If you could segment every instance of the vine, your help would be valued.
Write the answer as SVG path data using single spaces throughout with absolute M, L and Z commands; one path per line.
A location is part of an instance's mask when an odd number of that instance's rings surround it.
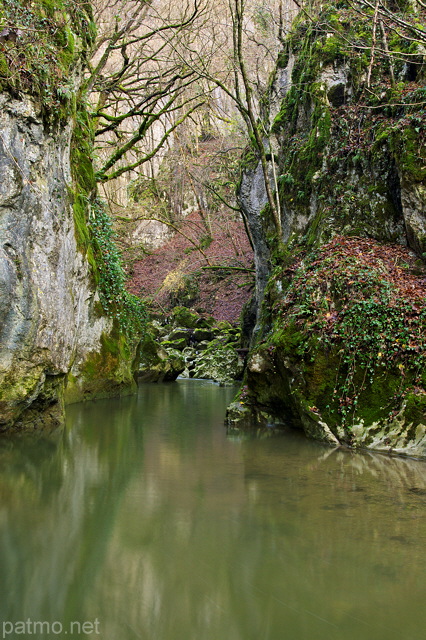
M 343 426 L 349 426 L 355 415 L 361 394 L 371 387 L 381 373 L 392 371 L 399 380 L 392 397 L 388 398 L 389 418 L 394 413 L 408 391 L 423 392 L 424 383 L 423 376 L 426 364 L 426 319 L 424 279 L 411 273 L 412 265 L 402 261 L 403 248 L 389 247 L 381 248 L 373 241 L 350 238 L 336 238 L 320 251 L 310 253 L 296 267 L 284 299 L 276 302 L 275 342 L 280 342 L 279 328 L 293 326 L 301 338 L 297 353 L 308 362 L 314 362 L 318 351 L 337 354 L 338 363 L 332 397 L 325 408 L 328 413 L 340 415 Z
M 99 276 L 100 299 L 104 310 L 108 317 L 116 319 L 121 330 L 125 331 L 128 335 L 133 336 L 141 333 L 147 325 L 147 313 L 143 301 L 136 296 L 129 293 L 125 287 L 125 276 L 120 253 L 115 242 L 115 234 L 112 227 L 112 221 L 106 210 L 105 205 L 101 199 L 96 196 L 91 203 L 91 210 L 90 225 L 92 232 L 93 244 Z

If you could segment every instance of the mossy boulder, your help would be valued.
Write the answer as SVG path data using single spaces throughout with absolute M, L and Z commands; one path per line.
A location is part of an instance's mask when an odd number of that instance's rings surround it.
M 163 382 L 174 381 L 185 370 L 185 359 L 181 352 L 175 349 L 171 346 L 165 347 L 157 342 L 148 332 L 141 344 L 140 357 L 137 376 L 139 382 Z
M 202 352 L 196 360 L 191 377 L 197 378 L 210 379 L 221 384 L 230 384 L 241 378 L 244 366 L 242 360 L 234 348 L 221 344 L 216 341 L 212 341 L 206 350 Z
M 248 428 L 251 413 L 252 429 L 275 422 L 303 429 L 308 436 L 333 444 L 339 443 L 408 455 L 426 456 L 426 388 L 423 374 L 426 362 L 426 312 L 423 306 L 425 289 L 423 276 L 416 275 L 416 261 L 407 250 L 396 246 L 383 248 L 378 242 L 339 237 L 300 262 L 289 281 L 287 271 L 276 272 L 268 287 L 267 296 L 274 301 L 274 312 L 269 329 L 249 356 L 243 387 L 228 415 L 228 426 Z
M 212 328 L 195 328 L 192 334 L 192 338 L 195 342 L 210 341 L 211 341 L 213 337 L 213 333 L 211 329 Z
M 195 328 L 200 320 L 200 316 L 186 307 L 180 306 L 175 306 L 172 310 L 169 316 L 169 321 L 174 327 Z
M 183 338 L 179 338 L 174 340 L 167 340 L 161 341 L 161 346 L 165 349 L 171 349 L 181 351 L 187 346 L 188 342 L 187 336 Z

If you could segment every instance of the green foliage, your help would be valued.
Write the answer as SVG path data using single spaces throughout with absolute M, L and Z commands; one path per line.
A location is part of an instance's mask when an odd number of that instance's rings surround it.
M 387 276 L 383 268 L 360 262 L 356 254 L 339 253 L 337 242 L 332 253 L 310 253 L 296 271 L 283 301 L 276 302 L 274 327 L 270 343 L 283 346 L 290 357 L 299 357 L 306 362 L 306 380 L 312 378 L 322 358 L 336 361 L 330 381 L 323 371 L 323 379 L 315 382 L 314 399 L 318 406 L 321 387 L 327 388 L 328 396 L 322 408 L 330 423 L 338 421 L 348 428 L 356 415 L 366 417 L 366 413 L 373 412 L 376 419 L 386 417 L 401 405 L 402 399 L 415 387 L 423 384 L 421 377 L 426 365 L 426 309 L 406 297 Z M 380 392 L 382 387 L 393 392 L 385 398 Z
M 38 0 L 28 3 L 17 0 L 0 0 L 0 29 L 6 28 L 8 32 L 0 52 L 0 87 L 14 93 L 21 92 L 30 93 L 39 99 L 44 114 L 59 116 L 73 100 L 74 90 L 72 83 L 73 72 L 77 61 L 77 55 L 91 46 L 94 36 L 94 30 L 90 3 L 71 0 L 59 0 L 55 3 L 48 0 Z M 81 43 L 77 48 L 77 40 Z
M 121 330 L 130 335 L 141 334 L 146 324 L 147 316 L 143 302 L 138 298 L 127 291 L 125 287 L 125 277 L 120 254 L 114 240 L 114 234 L 111 221 L 104 204 L 98 197 L 91 202 L 91 214 L 90 225 L 93 236 L 93 243 L 97 267 L 99 274 L 99 284 L 101 301 L 108 316 L 117 320 Z

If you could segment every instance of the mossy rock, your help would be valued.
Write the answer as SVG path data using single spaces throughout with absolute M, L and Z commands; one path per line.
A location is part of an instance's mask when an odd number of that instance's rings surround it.
M 167 340 L 161 341 L 161 346 L 165 349 L 172 349 L 176 350 L 181 351 L 188 345 L 188 339 L 186 336 L 185 338 L 181 338 L 174 340 Z
M 170 345 L 159 344 L 151 335 L 147 335 L 141 344 L 140 359 L 137 374 L 138 382 L 162 382 L 175 380 L 185 369 L 185 359 L 182 353 L 174 348 Z
M 236 331 L 230 322 L 225 321 L 221 321 L 217 323 L 216 327 L 218 331 L 223 332 L 227 332 L 238 331 L 238 328 Z
M 197 342 L 207 341 L 211 341 L 213 336 L 213 331 L 209 328 L 197 328 L 193 330 L 192 339 Z
M 259 412 L 272 416 L 279 422 L 301 428 L 310 437 L 334 444 L 343 443 L 353 446 L 366 446 L 380 450 L 393 449 L 401 453 L 418 455 L 423 445 L 422 425 L 426 424 L 426 373 L 422 380 L 419 372 L 425 369 L 426 346 L 425 335 L 426 314 L 419 311 L 418 303 L 396 288 L 393 278 L 396 260 L 402 260 L 400 248 L 384 250 L 378 243 L 356 239 L 336 238 L 331 242 L 307 256 L 279 296 L 280 270 L 276 269 L 267 294 L 274 293 L 274 312 L 265 307 L 263 316 L 269 327 L 249 355 L 243 390 L 238 399 L 252 414 L 255 425 Z M 388 266 L 372 262 L 371 257 L 376 252 L 386 257 Z M 247 423 L 246 409 L 241 421 Z M 405 258 L 414 262 L 408 251 Z
M 167 339 L 169 341 L 179 341 L 183 339 L 184 340 L 188 343 L 190 335 L 189 329 L 178 327 L 174 329 L 168 334 Z
M 100 340 L 101 346 L 99 350 L 88 353 L 85 360 L 79 367 L 78 371 L 67 375 L 64 395 L 66 404 L 97 398 L 125 395 L 135 392 L 136 388 L 134 377 L 136 366 L 134 361 L 136 349 L 134 344 L 130 342 L 124 334 L 119 334 L 115 325 L 110 333 L 102 332 Z
M 171 323 L 176 327 L 194 328 L 197 324 L 200 318 L 198 314 L 185 307 L 181 306 L 177 306 L 172 309 L 169 318 Z
M 216 346 L 215 348 L 209 348 L 200 355 L 195 362 L 192 378 L 211 379 L 221 384 L 231 384 L 236 380 L 241 379 L 244 366 L 242 361 L 238 354 L 232 347 L 224 346 L 220 347 Z

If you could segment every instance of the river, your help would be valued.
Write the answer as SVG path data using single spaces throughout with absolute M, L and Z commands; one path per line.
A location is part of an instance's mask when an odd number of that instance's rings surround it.
M 249 438 L 227 436 L 223 423 L 225 408 L 236 391 L 203 381 L 183 380 L 170 384 L 141 386 L 137 396 L 69 406 L 66 431 L 55 439 L 31 435 L 0 439 L 0 638 L 52 638 L 114 640 L 416 640 L 423 639 L 426 586 L 426 462 L 335 449 L 307 440 L 291 430 L 281 437 Z

